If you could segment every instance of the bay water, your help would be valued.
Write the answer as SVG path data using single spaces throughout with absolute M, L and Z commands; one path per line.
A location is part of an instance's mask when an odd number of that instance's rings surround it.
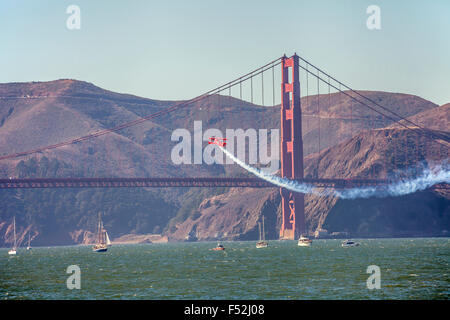
M 103 253 L 93 253 L 90 246 L 35 247 L 30 251 L 19 247 L 17 256 L 9 256 L 7 247 L 0 249 L 0 299 L 210 299 L 269 299 L 273 300 L 322 299 L 450 299 L 450 238 L 407 238 L 401 239 L 355 239 L 361 246 L 348 248 L 341 247 L 341 239 L 314 240 L 311 247 L 298 247 L 296 241 L 269 241 L 269 247 L 257 249 L 254 241 L 223 241 L 226 251 L 211 251 L 217 242 L 207 242 L 114 245 Z M 369 289 L 366 282 L 372 273 L 367 273 L 367 268 L 374 265 L 379 267 L 380 289 Z M 74 265 L 79 268 L 80 289 L 68 289 L 67 282 L 73 271 L 67 273 L 68 267 Z

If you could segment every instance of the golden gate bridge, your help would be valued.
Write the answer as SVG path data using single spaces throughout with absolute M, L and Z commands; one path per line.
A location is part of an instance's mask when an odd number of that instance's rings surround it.
M 180 102 L 151 114 L 114 127 L 94 132 L 87 135 L 55 144 L 0 156 L 0 160 L 14 159 L 90 140 L 110 133 L 119 131 L 168 114 L 214 96 L 218 98 L 225 95 L 232 96 L 232 89 L 239 92 L 238 97 L 243 100 L 243 85 L 250 84 L 250 102 L 254 103 L 258 91 L 261 105 L 265 105 L 265 97 L 267 103 L 267 79 L 271 78 L 272 106 L 276 106 L 275 68 L 281 65 L 280 130 L 281 177 L 302 183 L 307 183 L 319 188 L 349 188 L 386 185 L 396 181 L 388 175 L 400 168 L 407 168 L 424 160 L 445 161 L 448 157 L 448 151 L 450 144 L 450 135 L 446 132 L 425 128 L 393 111 L 366 95 L 351 88 L 296 54 L 290 57 L 282 56 L 236 79 L 189 100 Z M 350 124 L 350 138 L 354 135 L 353 121 L 363 121 L 366 130 L 373 130 L 389 123 L 395 123 L 403 130 L 407 130 L 411 135 L 391 137 L 394 147 L 392 156 L 379 165 L 377 170 L 374 166 L 361 177 L 331 178 L 322 177 L 318 164 L 322 156 L 321 140 L 328 138 L 321 135 L 321 99 L 330 104 L 331 90 L 348 97 L 360 107 L 357 111 L 352 105 L 346 118 Z M 272 188 L 276 186 L 262 179 L 255 177 L 152 177 L 138 178 L 100 177 L 78 178 L 12 178 L 0 179 L 0 189 L 31 188 L 107 188 L 130 187 L 233 187 Z M 282 220 L 280 238 L 295 239 L 305 229 L 304 194 L 280 188 L 282 212 Z M 302 120 L 304 116 L 314 117 L 318 123 L 317 156 L 317 168 L 313 177 L 304 177 L 304 157 L 302 127 Z M 313 114 L 302 113 L 301 98 L 301 82 L 307 99 L 314 99 L 317 107 Z M 317 94 L 309 94 L 310 76 L 316 83 Z M 432 186 L 437 189 L 450 189 L 446 182 Z M 398 147 L 396 139 L 404 139 L 403 148 Z M 301 69 L 305 81 L 300 81 Z M 321 84 L 326 90 L 320 94 Z M 266 75 L 266 88 L 264 84 L 264 75 Z M 384 178 L 380 178 L 380 172 L 384 173 Z

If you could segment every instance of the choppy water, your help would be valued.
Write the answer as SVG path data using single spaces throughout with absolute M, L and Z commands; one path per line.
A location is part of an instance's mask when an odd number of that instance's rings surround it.
M 227 251 L 210 251 L 216 242 L 125 245 L 114 245 L 105 253 L 93 253 L 90 246 L 40 247 L 28 252 L 23 248 L 19 249 L 17 256 L 8 256 L 7 249 L 0 249 L 0 299 L 450 299 L 450 238 L 430 238 L 426 239 L 360 239 L 360 247 L 342 248 L 339 240 L 314 240 L 312 247 L 298 247 L 295 241 L 270 241 L 268 248 L 256 249 L 255 242 L 223 242 Z M 66 281 L 69 276 L 66 272 L 68 265 L 79 265 L 81 272 L 81 289 L 67 290 Z M 368 265 L 378 265 L 381 270 L 381 289 L 367 290 L 366 281 L 369 276 L 366 272 Z

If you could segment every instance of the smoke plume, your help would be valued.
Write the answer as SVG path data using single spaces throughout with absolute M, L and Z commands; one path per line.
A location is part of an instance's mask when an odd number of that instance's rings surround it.
M 432 168 L 425 168 L 419 176 L 412 178 L 404 178 L 387 185 L 359 187 L 341 190 L 326 189 L 324 190 L 318 190 L 314 185 L 305 183 L 299 183 L 295 181 L 269 174 L 257 168 L 251 166 L 242 161 L 225 149 L 219 146 L 224 153 L 237 164 L 249 172 L 275 185 L 292 191 L 307 194 L 313 194 L 321 196 L 337 196 L 343 199 L 352 199 L 376 197 L 381 198 L 388 197 L 401 196 L 424 190 L 429 188 L 436 184 L 443 183 L 450 183 L 450 172 L 447 165 L 436 165 Z

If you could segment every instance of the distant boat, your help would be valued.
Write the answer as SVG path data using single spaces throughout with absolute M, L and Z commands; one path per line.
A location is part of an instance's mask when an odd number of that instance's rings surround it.
M 98 227 L 97 230 L 97 243 L 93 246 L 92 250 L 95 252 L 106 252 L 108 248 L 108 246 L 112 246 L 108 235 L 106 230 L 104 229 L 102 220 L 101 219 L 101 214 L 99 213 Z
M 264 220 L 264 216 L 262 216 L 262 232 L 261 231 L 261 223 L 259 222 L 258 221 L 259 233 L 259 240 L 256 244 L 256 248 L 264 248 L 268 247 L 268 242 L 266 241 L 265 240 Z
M 17 253 L 17 245 L 16 236 L 16 232 L 15 215 L 13 219 L 14 237 L 14 245 L 12 249 L 8 251 L 8 254 L 11 255 L 16 255 Z
M 298 241 L 298 246 L 309 246 L 307 247 L 311 246 L 312 242 L 312 240 L 305 236 L 301 235 Z
M 359 243 L 352 240 L 346 240 L 342 242 L 341 246 L 344 247 L 353 247 L 361 245 Z
M 218 251 L 222 251 L 226 249 L 225 248 L 222 244 L 218 243 L 216 247 L 210 250 Z
M 28 244 L 26 250 L 31 250 L 30 242 L 31 238 L 30 240 L 30 235 L 31 229 L 28 233 Z

